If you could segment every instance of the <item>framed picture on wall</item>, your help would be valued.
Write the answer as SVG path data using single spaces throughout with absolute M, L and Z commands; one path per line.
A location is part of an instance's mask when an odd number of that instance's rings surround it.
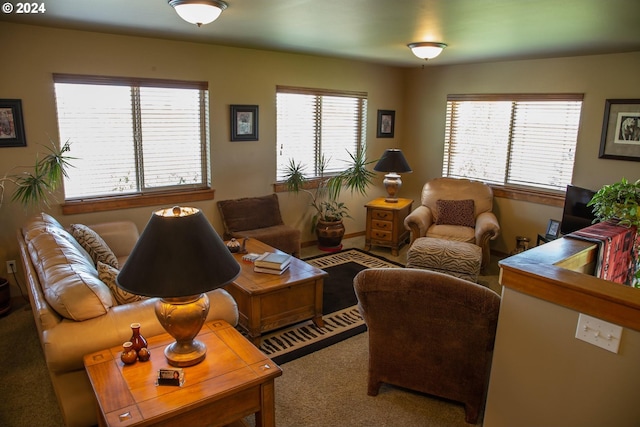
M 378 110 L 377 125 L 377 138 L 394 138 L 395 114 L 395 110 Z
M 258 141 L 258 105 L 230 105 L 231 129 L 231 141 Z
M 0 99 L 0 147 L 15 147 L 26 146 L 26 142 L 23 119 L 21 100 L 19 99 Z
M 640 99 L 607 99 L 605 103 L 605 108 L 599 156 L 601 158 L 621 160 L 640 161 Z

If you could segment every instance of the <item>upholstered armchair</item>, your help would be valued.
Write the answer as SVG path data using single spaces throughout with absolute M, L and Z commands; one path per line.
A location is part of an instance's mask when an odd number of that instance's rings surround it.
M 500 303 L 500 297 L 489 288 L 445 274 L 427 270 L 407 269 L 366 269 L 357 274 L 354 280 L 354 287 L 358 300 L 358 306 L 368 328 L 369 338 L 369 362 L 368 395 L 376 396 L 382 382 L 464 403 L 467 423 L 476 424 L 485 401 Z
M 422 189 L 421 204 L 405 218 L 405 227 L 411 231 L 411 245 L 419 237 L 428 237 L 472 243 L 482 248 L 482 268 L 489 264 L 490 258 L 490 250 L 489 241 L 496 239 L 500 232 L 500 228 L 497 218 L 492 211 L 493 205 L 493 193 L 491 187 L 484 183 L 467 179 L 445 178 L 437 178 L 427 182 Z
M 283 223 L 279 206 L 279 200 L 275 193 L 267 196 L 253 197 L 248 197 L 237 199 L 219 201 L 217 202 L 224 228 L 223 238 L 227 240 L 232 238 L 241 239 L 246 237 L 256 239 L 273 247 L 296 257 L 300 257 L 301 239 L 301 231 Z

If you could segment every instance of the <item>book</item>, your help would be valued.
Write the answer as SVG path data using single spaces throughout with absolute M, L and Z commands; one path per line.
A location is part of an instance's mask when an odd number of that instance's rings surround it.
M 259 256 L 260 258 L 260 254 L 254 253 L 249 253 L 242 256 L 242 260 L 246 262 L 253 263 Z
M 280 275 L 287 271 L 289 269 L 289 265 L 286 265 L 284 268 L 280 269 L 275 269 L 256 266 L 254 266 L 254 272 L 263 273 L 269 274 Z
M 579 239 L 597 243 L 599 247 L 595 276 L 602 279 L 622 284 L 629 284 L 629 275 L 632 259 L 632 248 L 636 233 L 635 227 L 628 227 L 617 225 L 616 221 L 601 222 L 566 235 L 566 237 Z
M 270 252 L 266 252 L 254 260 L 254 266 L 259 267 L 274 269 L 278 269 L 282 270 L 286 267 L 288 267 L 291 261 L 291 256 L 287 254 L 282 254 Z

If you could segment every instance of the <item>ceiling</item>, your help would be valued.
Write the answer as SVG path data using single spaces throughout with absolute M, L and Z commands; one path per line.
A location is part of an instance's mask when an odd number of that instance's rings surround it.
M 217 21 L 199 28 L 182 20 L 166 0 L 40 0 L 47 12 L 34 14 L 0 13 L 0 20 L 20 23 L 206 43 L 346 58 L 404 67 L 420 66 L 426 63 L 415 57 L 406 46 L 410 42 L 437 41 L 449 44 L 445 52 L 425 65 L 436 65 L 640 51 L 640 1 L 632 0 L 227 0 L 228 6 Z

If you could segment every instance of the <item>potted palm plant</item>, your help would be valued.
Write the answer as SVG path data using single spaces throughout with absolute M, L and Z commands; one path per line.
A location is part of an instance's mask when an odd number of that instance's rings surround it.
M 593 207 L 593 213 L 599 221 L 617 220 L 619 225 L 631 227 L 635 227 L 636 233 L 634 244 L 632 250 L 632 260 L 630 268 L 630 285 L 640 289 L 640 179 L 634 182 L 629 182 L 626 178 L 622 178 L 619 182 L 604 186 L 599 190 L 595 194 L 587 206 Z
M 343 171 L 335 175 L 324 175 L 328 161 L 323 155 L 320 160 L 319 171 L 319 178 L 309 179 L 305 176 L 305 166 L 291 158 L 286 170 L 285 183 L 288 191 L 296 193 L 303 192 L 309 196 L 310 200 L 309 204 L 315 211 L 311 223 L 311 231 L 316 233 L 319 248 L 327 250 L 339 250 L 345 231 L 343 219 L 350 218 L 347 206 L 339 200 L 342 189 L 348 189 L 353 192 L 365 195 L 368 187 L 371 183 L 375 174 L 365 167 L 372 162 L 367 162 L 364 148 L 356 154 L 349 153 L 350 158 L 348 167 Z
M 73 158 L 65 154 L 70 151 L 70 142 L 68 141 L 58 148 L 53 141 L 50 141 L 51 146 L 47 147 L 48 153 L 43 158 L 37 157 L 32 171 L 25 171 L 15 174 L 10 174 L 11 171 L 7 172 L 0 180 L 0 208 L 4 200 L 5 186 L 8 182 L 14 184 L 15 188 L 12 198 L 12 201 L 21 203 L 25 208 L 31 205 L 36 205 L 43 204 L 49 207 L 49 201 L 52 196 L 54 191 L 58 188 L 62 181 L 63 176 L 67 176 L 66 170 L 70 165 L 69 161 Z M 11 170 L 19 168 L 16 167 Z

